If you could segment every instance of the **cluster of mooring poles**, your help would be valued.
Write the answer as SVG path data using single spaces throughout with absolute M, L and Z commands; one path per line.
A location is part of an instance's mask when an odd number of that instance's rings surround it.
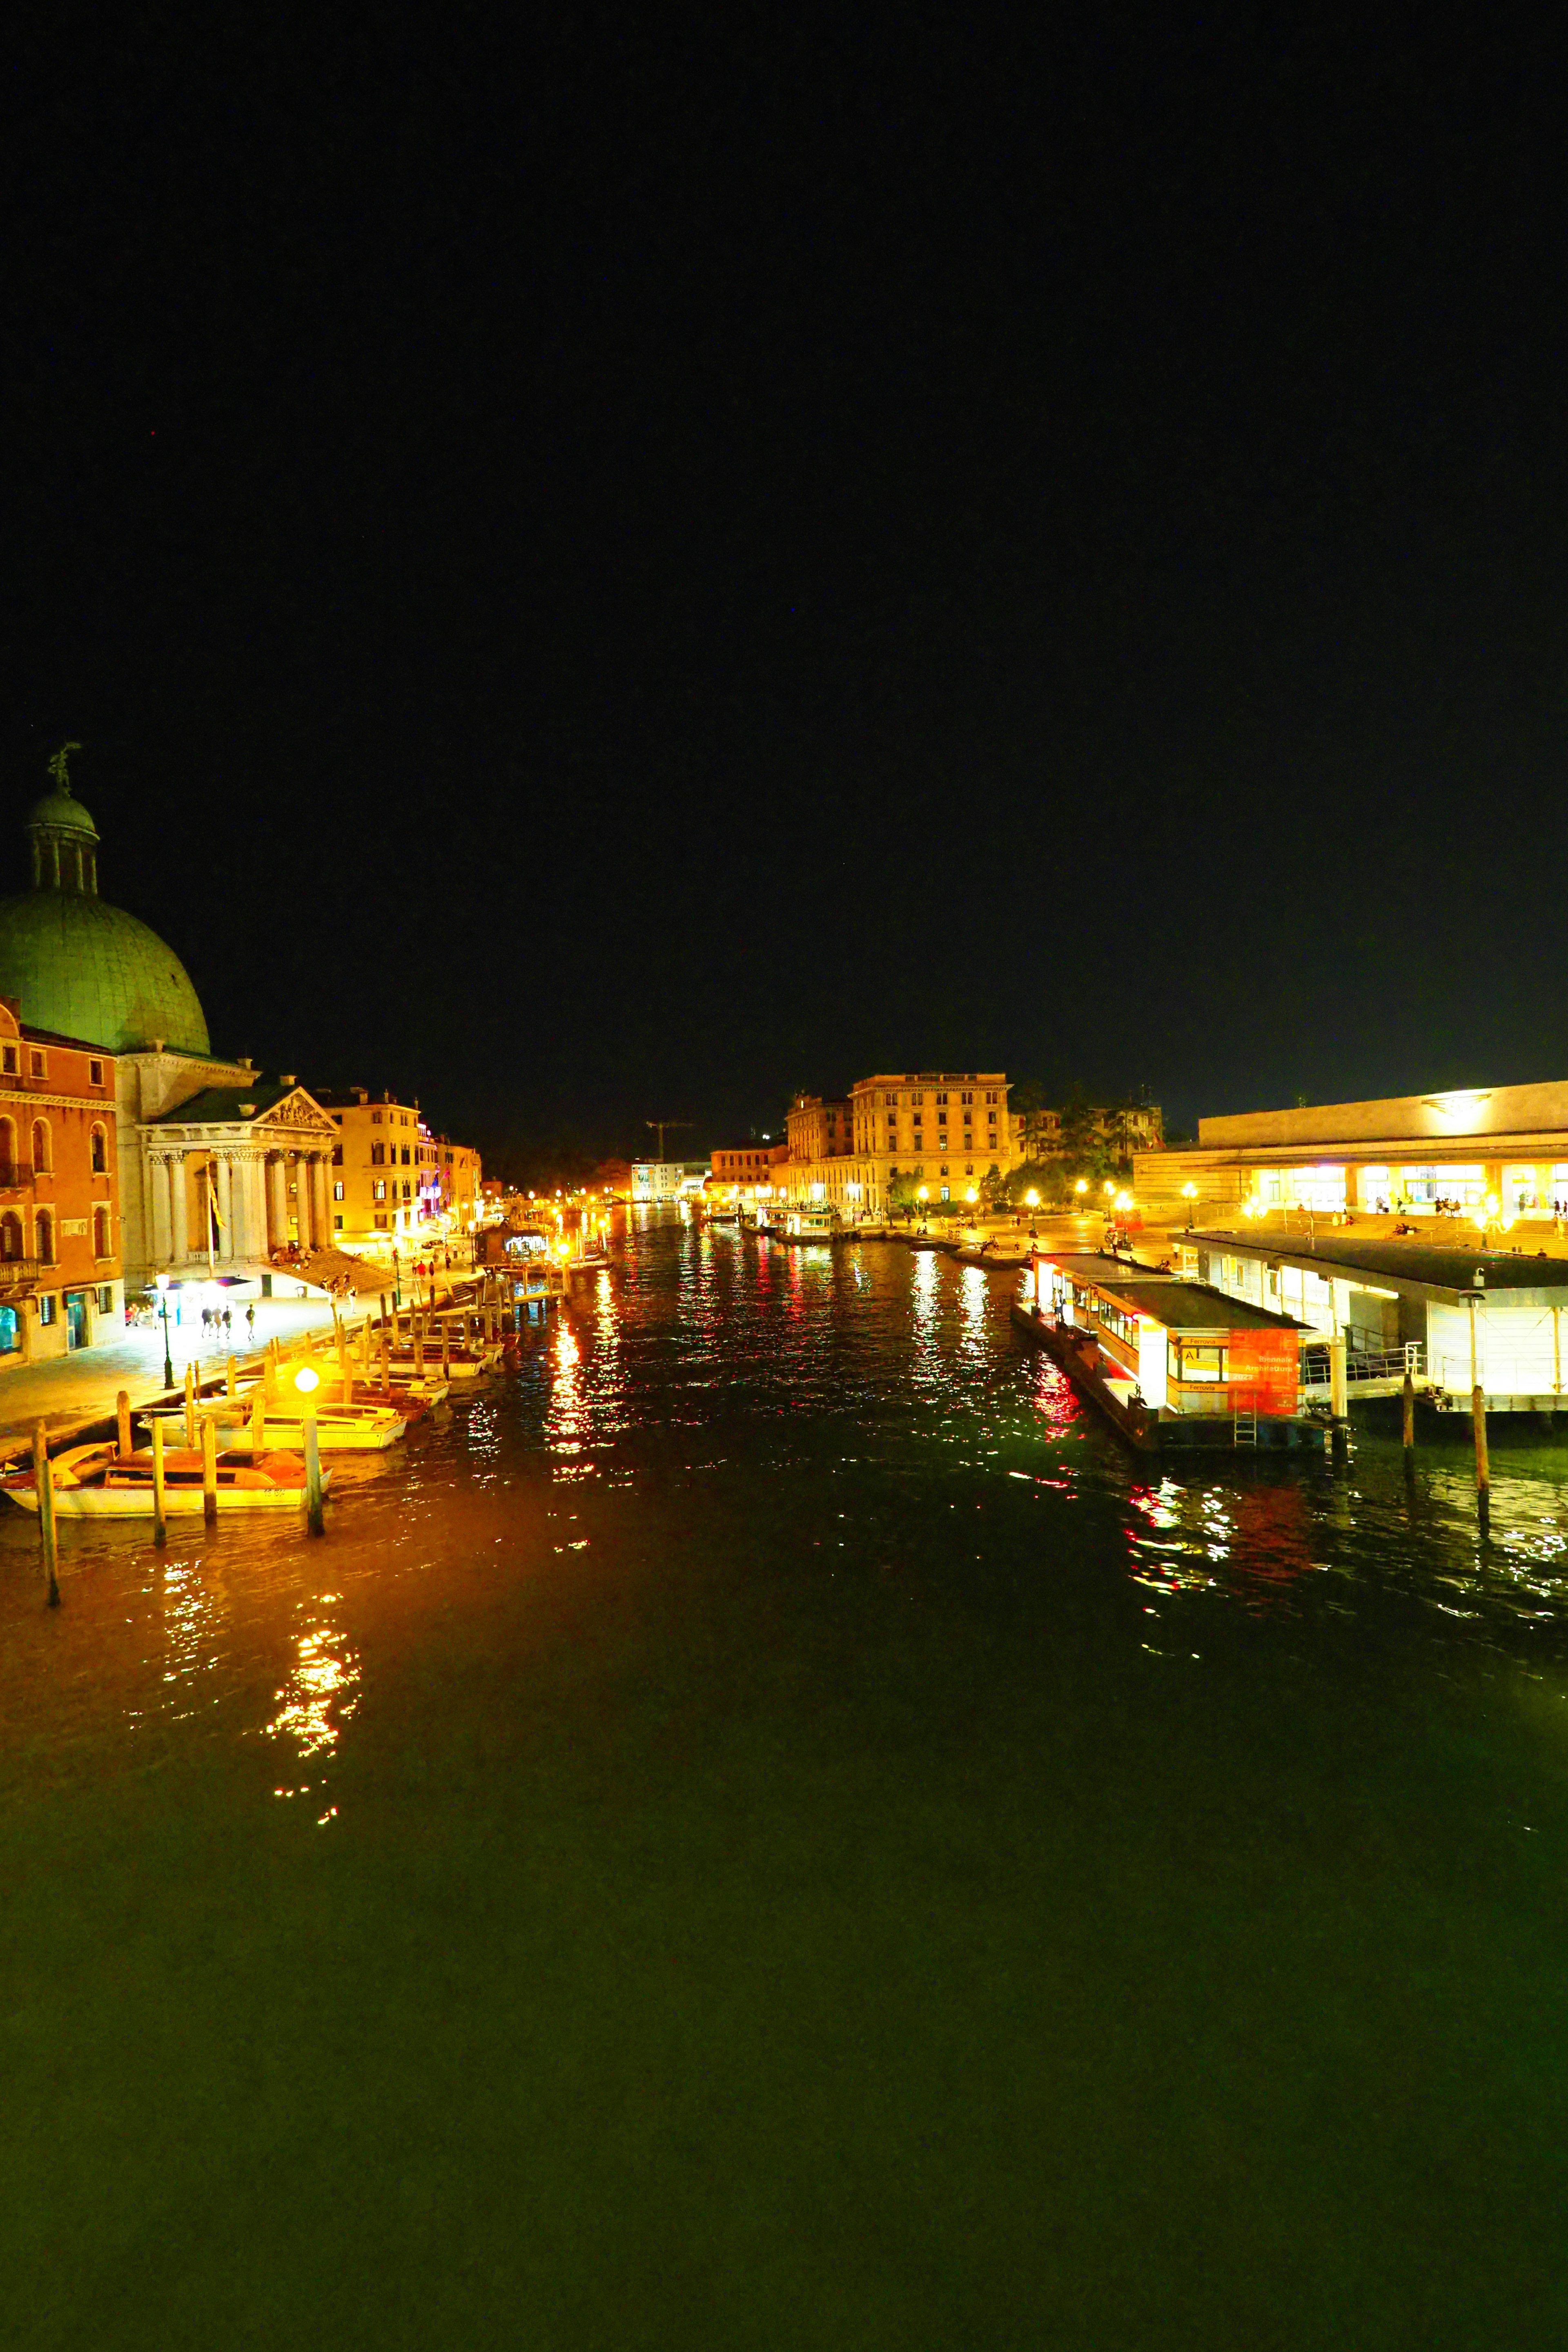
M 1479 1516 L 1484 1524 L 1489 1516 L 1489 1457 L 1485 1392 L 1479 1375 L 1476 1320 L 1479 1297 L 1472 1293 L 1468 1299 L 1470 1315 L 1470 1396 Z M 1349 1414 L 1348 1406 L 1347 1343 L 1343 1333 L 1335 1333 L 1329 1340 L 1331 1380 L 1331 1448 L 1336 1468 L 1348 1463 Z M 1413 1374 L 1407 1364 L 1401 1389 L 1402 1454 L 1405 1476 L 1414 1476 L 1415 1441 L 1415 1389 Z
M 448 1383 L 458 1358 L 489 1363 L 510 1334 L 544 1326 L 550 1310 L 564 1304 L 565 1275 L 552 1265 L 543 1282 L 515 1281 L 511 1270 L 480 1269 L 473 1294 L 440 1307 L 403 1306 L 380 1295 L 378 1316 L 365 1315 L 354 1342 L 348 1323 L 334 1310 L 332 1332 L 319 1335 L 329 1360 L 334 1352 L 344 1400 L 359 1385 L 390 1402 L 395 1360 L 402 1376 L 418 1383 L 428 1370 Z M 323 1535 L 325 1486 L 317 1406 L 317 1335 L 306 1334 L 299 1350 L 286 1357 L 276 1335 L 268 1342 L 250 1391 L 249 1436 L 253 1459 L 263 1454 L 266 1416 L 286 1386 L 291 1386 L 300 1422 L 306 1519 L 310 1534 Z M 218 1516 L 218 1443 L 216 1419 L 198 1413 L 198 1398 L 206 1391 L 195 1361 L 186 1366 L 182 1389 L 186 1450 L 201 1454 L 204 1522 L 215 1526 Z M 32 1452 L 47 1605 L 59 1606 L 58 1517 L 54 1468 L 48 1451 L 47 1423 L 34 1423 Z M 153 1542 L 161 1549 L 169 1539 L 164 1416 L 150 1414 Z M 117 1391 L 115 1459 L 128 1463 L 134 1454 L 130 1392 Z M 226 1398 L 239 1400 L 236 1358 L 229 1354 L 221 1377 Z M 454 1343 L 453 1320 L 462 1327 Z

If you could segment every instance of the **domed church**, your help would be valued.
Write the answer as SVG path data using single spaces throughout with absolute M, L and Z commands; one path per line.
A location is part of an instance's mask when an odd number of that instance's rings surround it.
M 116 1128 L 122 1263 L 132 1287 L 161 1272 L 193 1280 L 205 1271 L 260 1276 L 274 1250 L 293 1244 L 305 1254 L 331 1239 L 331 1167 L 339 1132 L 324 1110 L 291 1076 L 268 1082 L 245 1059 L 215 1058 L 201 1003 L 179 957 L 147 925 L 98 895 L 98 828 L 70 786 L 67 765 L 69 745 L 50 761 L 51 788 L 31 809 L 26 826 L 31 856 L 31 889 L 0 901 L 0 997 L 12 1000 L 28 1025 L 103 1049 L 115 1057 Z
M 71 790 L 63 752 L 53 763 L 55 787 L 33 805 L 26 827 L 31 847 L 32 887 L 28 894 L 0 900 L 0 994 L 22 1002 L 29 1023 L 114 1052 L 172 1049 L 205 1057 L 211 1050 L 205 1017 L 189 977 L 174 951 L 134 915 L 107 903 L 98 895 L 97 850 L 100 837 L 91 816 Z

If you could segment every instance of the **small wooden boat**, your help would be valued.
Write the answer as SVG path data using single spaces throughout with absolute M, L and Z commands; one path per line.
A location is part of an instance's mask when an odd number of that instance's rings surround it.
M 333 1402 L 318 1405 L 315 1412 L 319 1448 L 321 1454 L 384 1450 L 406 1435 L 407 1418 L 388 1403 L 346 1405 Z M 232 1453 L 248 1455 L 255 1452 L 254 1424 L 255 1393 L 242 1391 L 237 1397 L 202 1398 L 195 1408 L 197 1424 L 212 1420 L 218 1431 L 220 1446 Z M 305 1415 L 285 1391 L 264 1409 L 261 1452 L 279 1448 L 302 1453 Z M 166 1432 L 184 1430 L 184 1406 L 173 1403 L 151 1408 L 140 1416 L 146 1423 L 163 1420 Z
M 153 1512 L 153 1465 L 150 1447 L 121 1458 L 112 1444 L 95 1442 L 64 1451 L 53 1460 L 54 1502 L 57 1517 L 152 1517 Z M 228 1453 L 218 1455 L 216 1504 L 219 1512 L 302 1509 L 306 1501 L 305 1466 L 298 1455 L 274 1452 L 253 1460 L 237 1461 Z M 204 1507 L 203 1465 L 199 1451 L 169 1448 L 164 1454 L 165 1510 L 169 1516 L 202 1514 Z M 37 1513 L 40 1502 L 33 1469 L 0 1479 L 0 1486 L 17 1507 Z M 330 1486 L 331 1472 L 322 1470 L 322 1492 Z
M 499 1339 L 492 1343 L 449 1348 L 444 1362 L 439 1344 L 426 1340 L 422 1363 L 417 1362 L 413 1352 L 405 1348 L 388 1356 L 389 1370 L 394 1381 L 405 1384 L 434 1377 L 455 1382 L 473 1380 L 494 1369 L 501 1359 L 502 1344 Z

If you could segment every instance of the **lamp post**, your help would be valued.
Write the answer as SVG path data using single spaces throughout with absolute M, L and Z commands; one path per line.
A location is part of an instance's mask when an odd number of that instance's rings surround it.
M 1194 1211 L 1194 1206 L 1196 1197 L 1197 1187 L 1190 1180 L 1182 1186 L 1182 1195 L 1186 1204 L 1185 1229 L 1190 1232 L 1193 1227 Z
M 174 1380 L 169 1335 L 167 1288 L 167 1276 L 161 1274 L 155 1278 L 160 1298 L 160 1311 L 163 1328 L 164 1360 L 163 1365 L 163 1380 L 166 1390 L 173 1387 Z

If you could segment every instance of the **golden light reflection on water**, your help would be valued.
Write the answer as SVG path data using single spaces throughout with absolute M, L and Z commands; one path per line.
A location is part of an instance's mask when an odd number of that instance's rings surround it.
M 275 1695 L 275 1713 L 262 1727 L 264 1737 L 292 1742 L 300 1762 L 335 1749 L 343 1729 L 357 1711 L 361 1670 L 357 1652 L 342 1628 L 321 1622 L 298 1636 L 294 1663 L 286 1681 Z M 322 1602 L 337 1602 L 339 1595 L 322 1595 Z M 284 1788 L 276 1793 L 289 1796 L 294 1791 Z

